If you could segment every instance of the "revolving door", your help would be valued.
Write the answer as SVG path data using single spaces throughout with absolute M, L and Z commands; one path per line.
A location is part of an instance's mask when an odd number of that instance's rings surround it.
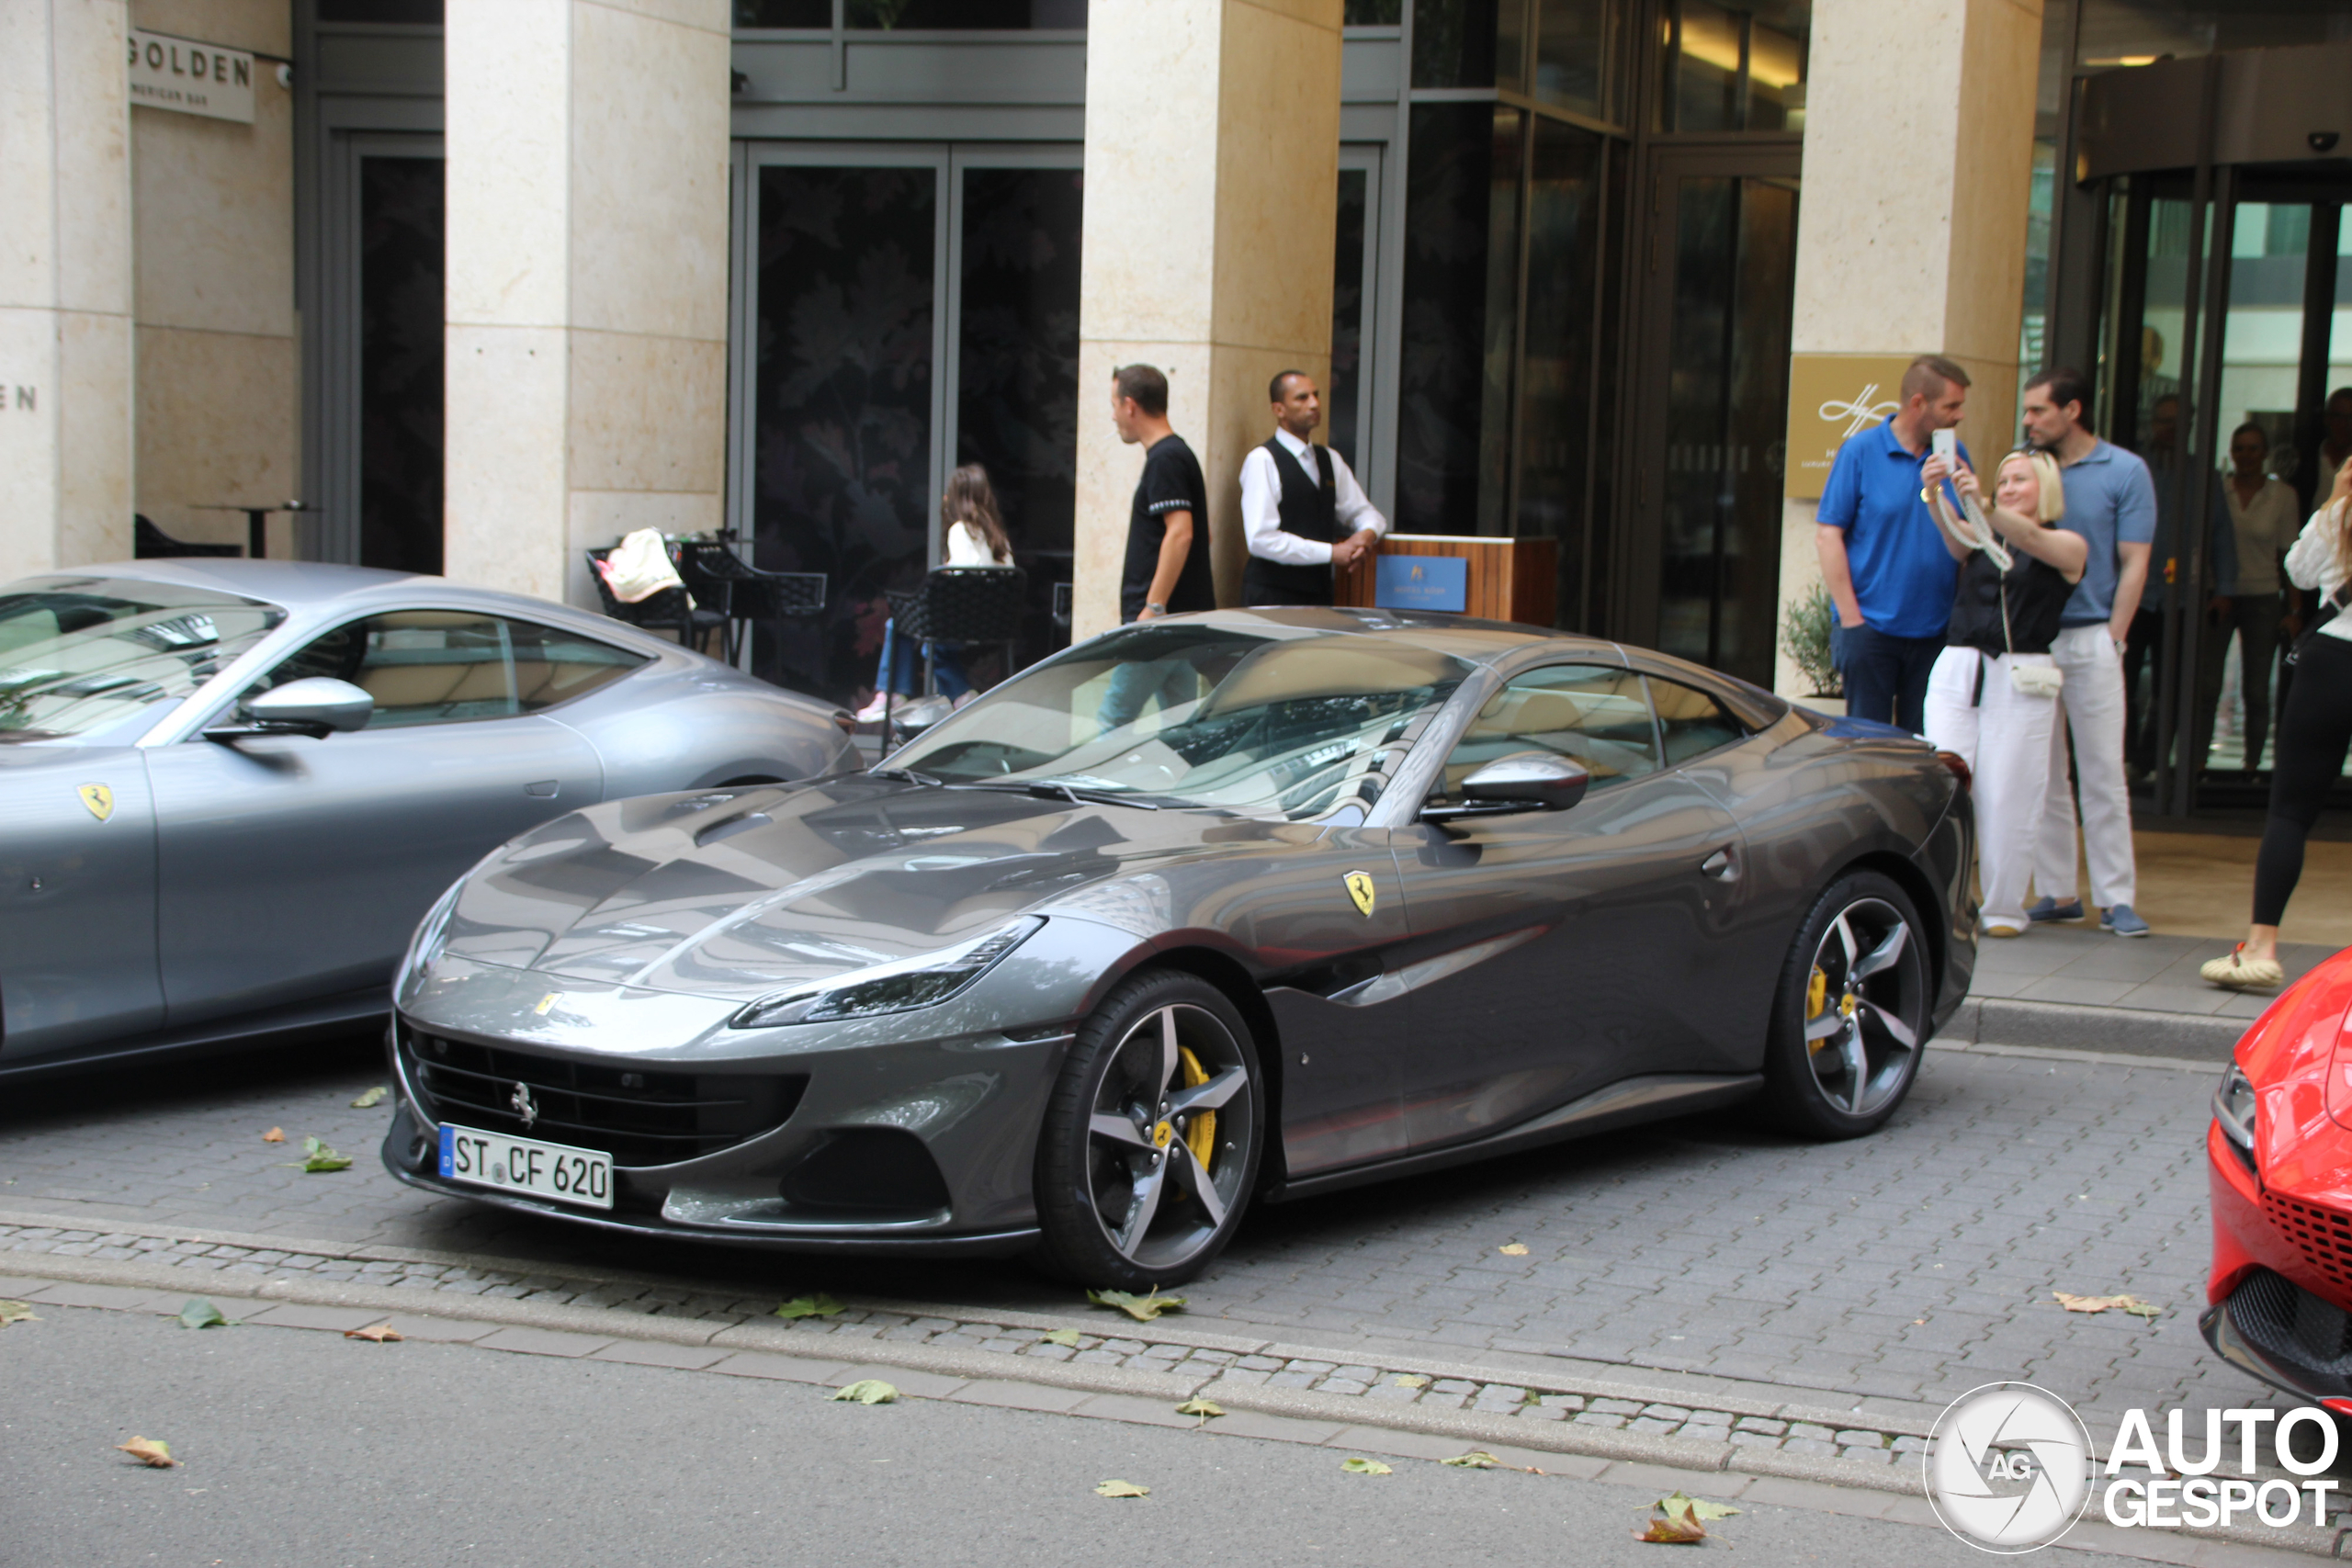
M 2330 400 L 2352 383 L 2352 232 L 2343 211 L 2352 194 L 2352 44 L 2236 51 L 2118 71 L 2079 82 L 2067 149 L 2075 182 L 2064 204 L 2055 261 L 2059 299 L 2073 308 L 2052 356 L 2092 371 L 2099 434 L 2146 458 L 2156 486 L 2158 522 L 2142 615 L 2132 635 L 2131 759 L 2165 818 L 2263 802 L 2270 709 L 2283 698 L 2279 650 L 2310 597 L 2287 589 L 2278 615 L 2251 615 L 2235 601 L 2267 592 L 2258 544 L 2241 551 L 2233 522 L 2261 492 L 2253 468 L 2232 468 L 2233 438 L 2293 495 L 2297 528 L 2352 450 L 2352 394 Z

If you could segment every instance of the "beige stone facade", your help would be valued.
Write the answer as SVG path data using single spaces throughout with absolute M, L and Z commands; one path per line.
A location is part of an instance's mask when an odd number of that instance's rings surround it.
M 9 0 L 0 6 L 0 232 L 9 242 L 0 248 L 0 475 L 6 475 L 6 512 L 0 519 L 0 579 L 129 555 L 133 474 L 131 214 L 130 123 L 125 61 L 128 19 L 122 0 Z
M 506 0 L 450 7 L 447 25 L 448 272 L 447 281 L 446 547 L 448 575 L 491 587 L 594 604 L 581 551 L 642 526 L 681 533 L 718 527 L 723 505 L 728 277 L 729 7 L 725 0 Z
M 1080 299 L 1080 404 L 1074 637 L 1115 626 L 1130 499 L 1141 468 L 1141 449 L 1123 446 L 1109 422 L 1110 372 L 1122 363 L 1148 362 L 1169 374 L 1171 424 L 1196 450 L 1208 485 L 1210 536 L 1222 601 L 1237 595 L 1244 559 L 1238 511 L 1240 461 L 1272 429 L 1265 388 L 1272 374 L 1291 367 L 1325 378 L 1329 366 L 1332 277 L 1328 260 L 1338 170 L 1341 0 L 1125 0 L 1092 12 L 1086 77 L 1089 104 L 1117 107 L 1088 114 L 1086 144 L 1087 212 Z

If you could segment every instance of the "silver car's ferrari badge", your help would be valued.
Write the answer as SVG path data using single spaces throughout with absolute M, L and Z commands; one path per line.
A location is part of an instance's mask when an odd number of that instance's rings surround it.
M 547 993 L 535 1008 L 533 1012 L 543 1017 L 549 1011 L 559 998 L 559 993 Z
M 104 821 L 110 818 L 114 806 L 114 799 L 111 790 L 107 784 L 95 783 L 79 785 L 76 794 L 85 807 L 97 820 Z
M 539 1116 L 539 1111 L 533 1099 L 528 1085 L 518 1081 L 510 1097 L 510 1104 L 521 1121 L 525 1131 L 530 1130 Z
M 1376 900 L 1376 887 L 1371 874 L 1360 871 L 1351 871 L 1344 875 L 1345 886 L 1360 913 L 1368 918 L 1373 914 Z

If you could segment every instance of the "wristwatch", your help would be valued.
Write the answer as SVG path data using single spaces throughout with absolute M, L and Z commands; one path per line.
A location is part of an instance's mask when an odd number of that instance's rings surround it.
M 1163 603 L 1153 603 L 1148 602 L 1145 606 L 1146 610 L 1163 615 L 1167 614 L 1168 610 L 1167 604 Z

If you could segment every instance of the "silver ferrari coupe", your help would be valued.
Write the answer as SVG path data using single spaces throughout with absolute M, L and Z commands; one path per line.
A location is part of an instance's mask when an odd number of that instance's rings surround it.
M 466 589 L 439 578 L 295 562 L 192 559 L 124 562 L 40 576 L 0 587 L 0 1077 L 79 1066 L 149 1051 L 209 1047 L 258 1035 L 340 1025 L 383 1013 L 401 950 L 435 898 L 483 853 L 557 816 L 602 801 L 663 791 L 809 780 L 857 765 L 834 711 L 615 621 L 526 597 Z
M 424 920 L 397 979 L 393 1050 L 401 1102 L 382 1150 L 390 1171 L 415 1186 L 606 1228 L 806 1249 L 978 1253 L 1035 1248 L 1057 1272 L 1131 1289 L 1181 1281 L 1216 1255 L 1249 1206 L 1746 1100 L 1812 1137 L 1869 1134 L 1897 1111 L 1931 1033 L 1964 996 L 1974 953 L 1971 805 L 1962 763 L 1889 727 L 1830 720 L 1683 661 L 1605 642 L 1445 615 L 1298 609 L 1215 612 L 1124 627 L 1032 666 L 866 773 L 792 787 L 712 789 L 593 806 L 529 832 L 469 872 Z

